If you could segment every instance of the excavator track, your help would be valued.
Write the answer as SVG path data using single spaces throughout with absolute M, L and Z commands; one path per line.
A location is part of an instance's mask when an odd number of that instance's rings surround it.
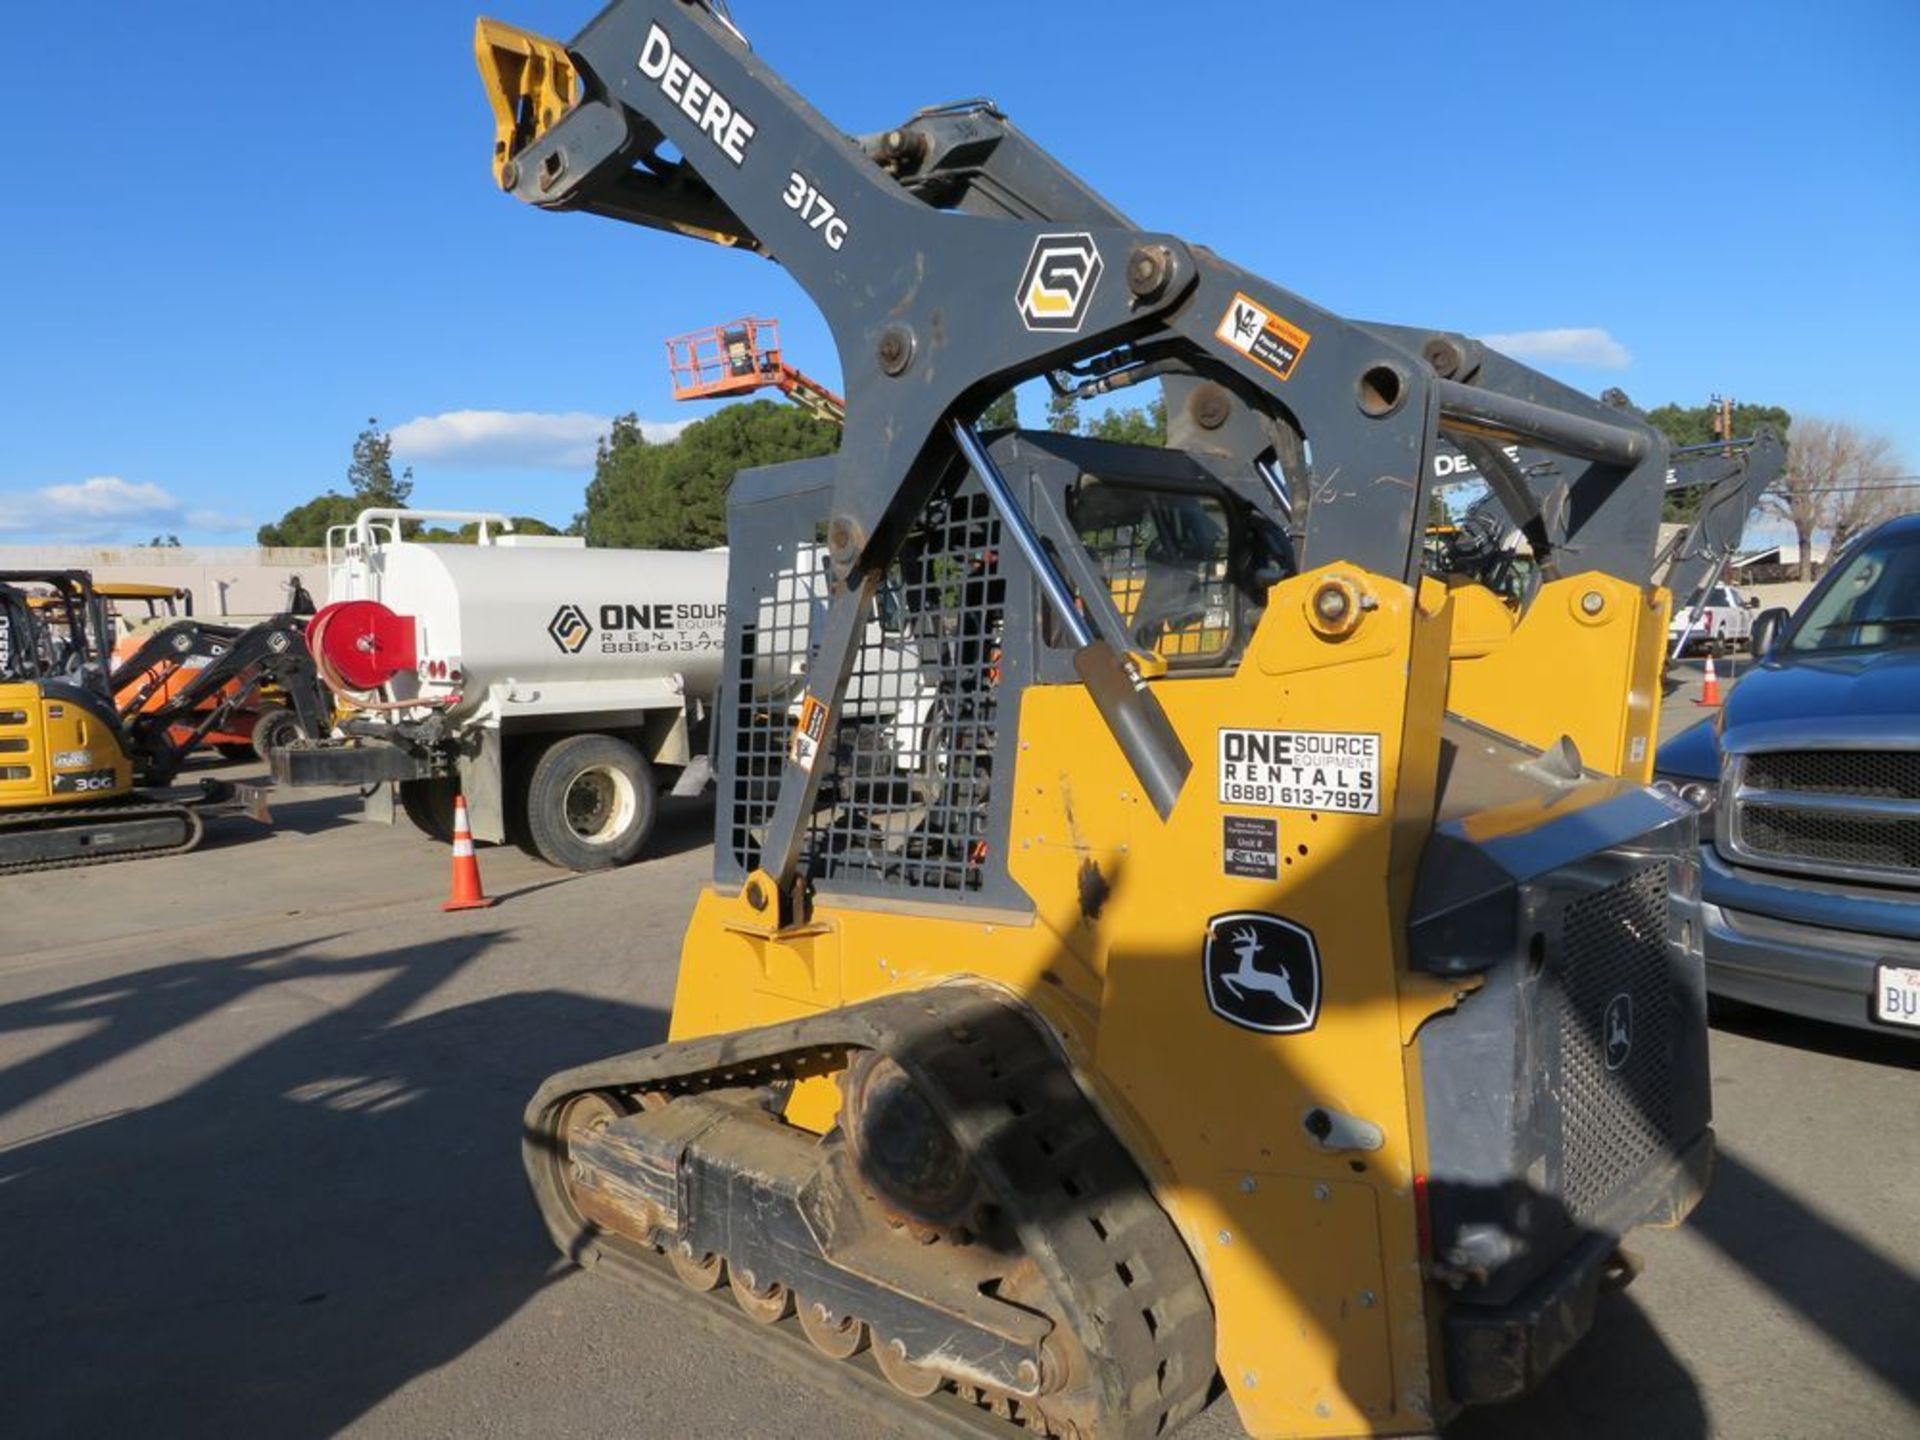
M 1204 1406 L 1214 1374 L 1213 1311 L 1187 1247 L 1028 1009 L 1002 992 L 963 982 L 880 999 L 761 1029 L 658 1046 L 562 1073 L 545 1083 L 526 1112 L 525 1161 L 540 1210 L 563 1255 L 649 1289 L 671 1287 L 703 1317 L 732 1312 L 760 1345 L 785 1351 L 804 1346 L 867 1407 L 918 1433 L 1026 1432 L 1086 1440 L 1163 1435 Z M 843 1076 L 840 1123 L 820 1137 L 778 1118 L 794 1083 L 823 1073 Z M 724 1286 L 738 1305 L 717 1305 Z
M 55 807 L 0 813 L 0 876 L 101 865 L 188 852 L 198 847 L 204 834 L 201 817 L 189 806 L 169 803 L 110 803 L 77 808 Z

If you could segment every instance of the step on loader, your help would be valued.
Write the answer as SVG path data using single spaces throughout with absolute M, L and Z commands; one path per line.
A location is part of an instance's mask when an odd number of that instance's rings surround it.
M 1701 1195 L 1711 1152 L 1694 817 L 1647 788 L 1669 597 L 1650 580 L 1668 450 L 1628 405 L 1595 401 L 1457 333 L 1347 320 L 1172 233 L 1138 228 L 985 102 L 923 111 L 892 130 L 850 138 L 784 85 L 719 5 L 615 0 L 567 45 L 483 20 L 476 49 L 497 122 L 493 173 L 505 192 L 538 208 L 596 214 L 776 258 L 815 300 L 838 345 L 847 410 L 837 455 L 743 472 L 733 485 L 714 871 L 687 929 L 668 1042 L 552 1077 L 526 1112 L 525 1165 L 555 1245 L 580 1264 L 733 1312 L 759 1343 L 809 1346 L 859 1390 L 1058 1437 L 1161 1436 L 1223 1392 L 1255 1436 L 1409 1435 L 1533 1387 L 1591 1325 L 1597 1293 L 1632 1273 L 1618 1242 L 1634 1226 L 1676 1224 Z M 1427 505 L 1442 444 L 1474 459 L 1528 536 L 1537 574 L 1514 595 L 1423 575 Z M 975 424 L 1009 387 L 1037 378 L 1082 399 L 1153 381 L 1166 395 L 1170 441 L 1160 449 Z M 1504 447 L 1549 457 L 1560 504 L 1545 508 Z M 875 618 L 918 662 L 880 671 L 863 639 Z

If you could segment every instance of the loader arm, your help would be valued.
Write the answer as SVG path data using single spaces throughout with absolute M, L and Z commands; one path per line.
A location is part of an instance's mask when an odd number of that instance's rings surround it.
M 1694 517 L 1683 532 L 1663 550 L 1656 563 L 1655 577 L 1680 601 L 1715 584 L 1743 542 L 1746 523 L 1786 467 L 1786 449 L 1777 434 L 1765 427 L 1749 438 L 1677 449 L 1672 453 L 1673 469 L 1668 486 L 1669 491 L 1704 490 Z
M 163 783 L 171 779 L 210 734 L 224 727 L 231 715 L 251 704 L 267 683 L 282 686 L 304 733 L 315 739 L 327 733 L 328 721 L 320 683 L 299 625 L 287 615 L 243 629 L 184 619 L 161 629 L 114 673 L 122 685 L 151 669 L 153 677 L 121 707 L 131 747 L 146 778 Z M 145 702 L 188 656 L 205 658 L 159 705 L 143 709 Z
M 1650 544 L 1665 467 L 1664 444 L 1649 426 L 1457 337 L 1358 325 L 1171 235 L 1138 229 L 987 107 L 925 114 L 863 146 L 847 137 L 791 90 L 708 8 L 675 0 L 616 0 L 565 47 L 482 21 L 475 42 L 496 118 L 495 178 L 513 196 L 543 208 L 583 210 L 754 249 L 776 258 L 813 297 L 836 340 L 847 396 L 847 425 L 836 463 L 825 539 L 839 579 L 816 675 L 843 678 L 862 627 L 870 587 L 858 578 L 882 570 L 930 496 L 963 465 L 955 432 L 1009 387 L 1036 376 L 1078 372 L 1099 389 L 1131 376 L 1182 375 L 1210 383 L 1275 427 L 1308 437 L 1320 460 L 1310 472 L 1284 475 L 1302 567 L 1336 561 L 1411 581 L 1422 559 L 1419 526 L 1440 435 L 1536 445 L 1568 456 L 1597 510 L 1617 491 L 1638 500 Z M 1133 659 L 1080 645 L 1104 717 L 1163 818 L 1190 764 Z M 801 758 L 790 757 L 762 868 L 775 893 L 788 897 L 818 779 Z M 843 700 L 838 686 L 816 693 L 819 745 L 829 743 Z M 1263 430 L 1246 427 L 1242 459 L 1301 465 L 1294 444 L 1248 456 Z M 1043 549 L 1029 556 L 1054 592 L 1068 589 Z M 552 106 L 570 73 L 579 97 L 555 117 Z

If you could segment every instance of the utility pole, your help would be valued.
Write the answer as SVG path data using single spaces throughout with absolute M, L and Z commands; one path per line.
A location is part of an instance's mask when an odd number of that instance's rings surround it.
M 1727 447 L 1724 453 L 1731 458 L 1731 442 L 1733 438 L 1733 410 L 1735 402 L 1732 398 L 1714 394 L 1710 400 L 1716 412 L 1712 423 L 1714 433 Z

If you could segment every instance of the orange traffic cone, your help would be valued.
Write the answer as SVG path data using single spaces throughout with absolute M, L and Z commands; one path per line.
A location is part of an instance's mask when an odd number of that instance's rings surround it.
M 452 846 L 452 890 L 449 898 L 441 907 L 443 911 L 456 911 L 490 907 L 495 900 L 484 894 L 472 838 L 466 803 L 463 796 L 456 796 Z
M 1706 707 L 1719 706 L 1722 702 L 1714 657 L 1708 652 L 1705 667 L 1705 676 L 1702 691 L 1695 704 Z

